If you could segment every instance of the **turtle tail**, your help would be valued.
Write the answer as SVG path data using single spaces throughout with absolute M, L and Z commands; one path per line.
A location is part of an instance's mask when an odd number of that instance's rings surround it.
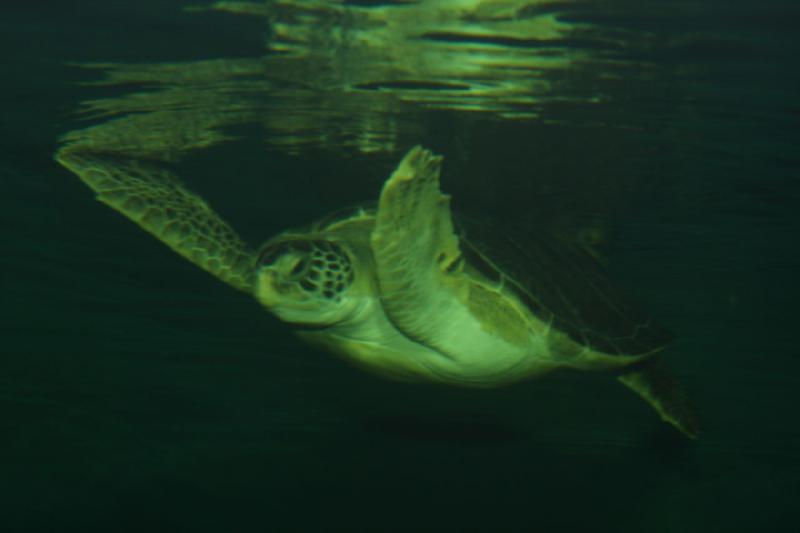
M 689 397 L 659 356 L 654 356 L 625 370 L 617 379 L 640 396 L 656 410 L 663 420 L 671 424 L 687 436 L 693 439 L 697 437 L 700 431 L 698 418 Z

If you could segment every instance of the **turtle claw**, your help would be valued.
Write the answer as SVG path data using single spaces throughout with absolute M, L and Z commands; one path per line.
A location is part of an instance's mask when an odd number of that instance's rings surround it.
M 429 150 L 417 145 L 410 150 L 404 157 L 391 177 L 389 181 L 411 181 L 417 179 L 423 180 L 430 179 L 436 179 L 440 171 L 443 157 L 435 155 Z

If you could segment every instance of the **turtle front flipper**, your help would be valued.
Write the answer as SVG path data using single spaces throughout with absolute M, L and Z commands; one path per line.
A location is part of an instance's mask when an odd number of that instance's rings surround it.
M 700 432 L 699 422 L 693 406 L 685 392 L 658 355 L 654 356 L 632 366 L 617 379 L 640 396 L 656 410 L 663 420 L 671 424 L 690 438 L 696 438 Z
M 384 186 L 380 197 L 375 226 L 371 236 L 371 243 L 375 258 L 382 303 L 387 314 L 394 324 L 409 337 L 432 346 L 443 329 L 443 323 L 451 318 L 443 309 L 453 294 L 443 289 L 446 273 L 455 265 L 460 256 L 458 239 L 454 232 L 449 204 L 449 197 L 440 193 L 439 180 L 442 157 L 418 146 L 409 151 Z
M 174 174 L 165 169 L 143 161 L 107 154 L 75 149 L 68 146 L 58 151 L 55 157 L 58 162 L 71 171 L 97 193 L 97 199 L 125 215 L 181 255 L 235 288 L 250 292 L 253 282 L 253 257 L 235 231 L 212 210 L 203 199 L 187 190 Z

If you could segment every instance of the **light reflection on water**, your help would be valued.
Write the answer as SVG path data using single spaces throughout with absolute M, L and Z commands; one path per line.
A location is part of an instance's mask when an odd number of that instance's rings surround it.
M 104 63 L 79 65 L 103 73 L 95 85 L 146 87 L 114 97 L 84 102 L 82 110 L 90 116 L 109 116 L 114 120 L 66 135 L 66 141 L 90 146 L 93 150 L 172 161 L 191 151 L 232 139 L 231 127 L 251 123 L 263 127 L 265 142 L 295 154 L 309 147 L 343 148 L 363 153 L 397 151 L 402 139 L 421 137 L 418 115 L 429 110 L 448 110 L 464 116 L 475 113 L 500 121 L 559 121 L 547 109 L 555 106 L 590 107 L 614 101 L 620 79 L 627 83 L 655 78 L 658 69 L 643 59 L 632 59 L 635 51 L 649 47 L 650 34 L 578 21 L 586 7 L 575 1 L 510 0 L 506 1 L 431 0 L 417 3 L 394 2 L 360 5 L 330 1 L 297 0 L 258 3 L 222 2 L 186 11 L 216 10 L 263 18 L 266 38 L 264 54 L 260 57 L 143 64 Z

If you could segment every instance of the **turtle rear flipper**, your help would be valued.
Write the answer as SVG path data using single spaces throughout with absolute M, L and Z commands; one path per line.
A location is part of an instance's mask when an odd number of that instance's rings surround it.
M 187 190 L 177 177 L 167 169 L 153 164 L 120 156 L 75 149 L 68 146 L 59 151 L 55 157 L 58 162 L 74 173 L 97 193 L 97 199 L 125 215 L 185 258 L 237 289 L 250 292 L 253 284 L 253 257 L 235 231 L 212 210 L 203 199 Z
M 699 422 L 693 406 L 686 393 L 663 362 L 660 357 L 655 356 L 634 365 L 622 374 L 618 376 L 618 380 L 635 392 L 647 402 L 656 410 L 663 420 L 671 424 L 690 438 L 696 438 L 700 432 Z

